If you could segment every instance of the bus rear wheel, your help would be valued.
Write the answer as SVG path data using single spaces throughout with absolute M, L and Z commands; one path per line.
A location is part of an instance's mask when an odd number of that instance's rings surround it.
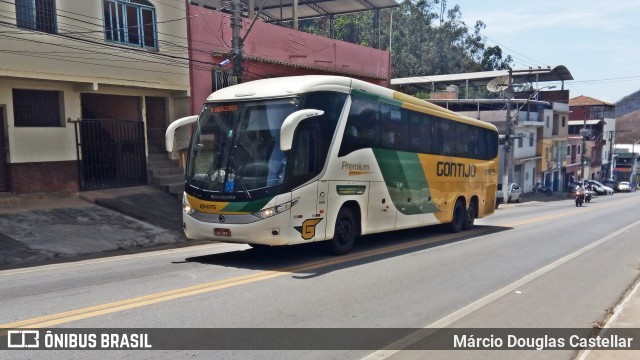
M 357 227 L 355 222 L 355 218 L 352 211 L 348 207 L 343 207 L 339 212 L 336 220 L 334 236 L 329 242 L 329 249 L 332 254 L 337 255 L 343 255 L 350 251 L 354 244 L 357 236 Z
M 473 228 L 475 219 L 476 217 L 476 206 L 474 201 L 472 200 L 469 205 L 469 208 L 466 210 L 464 219 L 463 226 L 462 228 L 465 230 L 469 230 Z
M 449 225 L 449 231 L 453 233 L 460 232 L 463 228 L 465 220 L 465 209 L 463 204 L 461 200 L 457 200 L 453 210 L 453 214 L 452 221 Z

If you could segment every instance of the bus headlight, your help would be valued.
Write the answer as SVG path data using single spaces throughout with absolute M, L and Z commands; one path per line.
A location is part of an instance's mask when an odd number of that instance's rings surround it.
M 197 211 L 190 206 L 190 205 L 183 203 L 183 213 L 189 215 L 191 215 Z
M 288 210 L 298 202 L 299 198 L 292 200 L 292 201 L 281 204 L 274 207 L 264 209 L 260 211 L 251 214 L 255 216 L 263 219 L 268 218 L 273 216 L 284 212 Z

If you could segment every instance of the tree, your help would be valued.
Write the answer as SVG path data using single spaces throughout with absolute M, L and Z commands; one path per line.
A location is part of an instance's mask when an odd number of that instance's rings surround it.
M 487 26 L 479 19 L 471 30 L 462 20 L 462 14 L 459 4 L 447 9 L 446 0 L 403 0 L 398 8 L 382 11 L 379 19 L 375 12 L 365 12 L 335 16 L 334 26 L 336 39 L 371 47 L 377 47 L 392 52 L 392 77 L 402 77 L 445 74 L 508 69 L 513 61 L 511 56 L 503 57 L 502 50 L 499 46 L 487 47 L 481 32 Z M 300 28 L 312 33 L 328 35 L 328 21 L 320 18 L 302 22 Z M 389 31 L 392 16 L 393 20 L 392 34 Z M 378 37 L 378 25 L 381 30 Z M 391 45 L 389 50 L 389 38 Z

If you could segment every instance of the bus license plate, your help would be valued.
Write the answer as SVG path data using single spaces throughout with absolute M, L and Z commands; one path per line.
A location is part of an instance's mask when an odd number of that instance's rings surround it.
M 226 228 L 214 228 L 214 235 L 217 236 L 227 237 L 231 237 L 231 230 Z

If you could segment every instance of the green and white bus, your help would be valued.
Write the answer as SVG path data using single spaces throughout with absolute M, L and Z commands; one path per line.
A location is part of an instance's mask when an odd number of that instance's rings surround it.
M 175 128 L 196 121 L 188 152 L 183 203 L 184 232 L 188 238 L 259 245 L 288 245 L 327 240 L 330 250 L 337 254 L 347 253 L 359 235 L 446 223 L 454 233 L 472 227 L 475 219 L 492 214 L 495 208 L 498 167 L 498 131 L 491 124 L 462 116 L 427 102 L 389 89 L 351 78 L 332 76 L 298 76 L 253 81 L 222 89 L 209 96 L 199 116 L 176 121 L 167 129 L 167 144 L 172 144 Z

